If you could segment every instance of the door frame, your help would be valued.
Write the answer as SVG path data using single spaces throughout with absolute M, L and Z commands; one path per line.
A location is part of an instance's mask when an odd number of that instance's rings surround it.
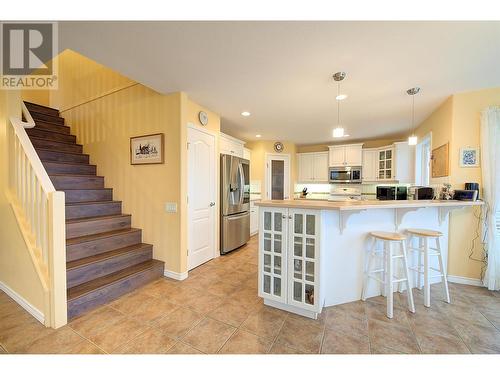
M 271 199 L 271 169 L 270 164 L 272 160 L 280 160 L 284 161 L 284 171 L 285 175 L 284 180 L 284 199 L 290 199 L 291 174 L 290 163 L 291 159 L 290 154 L 274 153 L 265 153 L 265 163 L 264 167 L 266 172 L 265 175 L 266 197 L 267 199 Z
M 218 141 L 217 133 L 204 128 L 199 127 L 192 123 L 188 123 L 186 128 L 201 132 L 214 138 L 214 172 L 215 174 L 213 190 L 213 202 L 215 202 L 212 246 L 213 250 L 212 259 L 213 259 L 219 256 L 218 238 L 219 230 L 220 207 L 218 198 L 220 194 L 219 190 L 220 186 L 219 180 Z M 187 249 L 189 249 L 189 243 L 190 239 L 189 233 L 190 217 L 189 200 L 187 206 L 186 222 L 187 234 Z M 189 150 L 187 153 L 187 195 L 189 196 L 190 187 L 189 184 L 190 179 L 189 176 L 190 171 L 189 166 Z M 187 255 L 187 270 L 189 273 L 189 252 Z M 187 131 L 187 144 L 190 145 L 189 131 Z

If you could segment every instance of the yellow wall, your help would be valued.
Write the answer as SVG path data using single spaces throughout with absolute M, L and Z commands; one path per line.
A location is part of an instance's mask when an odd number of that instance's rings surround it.
M 252 141 L 245 144 L 245 146 L 251 150 L 250 177 L 251 181 L 260 181 L 262 198 L 266 196 L 267 192 L 265 184 L 266 163 L 266 154 L 269 153 L 277 154 L 274 150 L 274 145 L 275 141 Z M 291 198 L 293 197 L 294 189 L 294 185 L 297 179 L 297 159 L 296 157 L 297 149 L 295 144 L 290 142 L 282 142 L 284 146 L 283 154 L 290 154 L 290 189 L 289 193 Z
M 449 141 L 449 153 L 450 173 L 448 177 L 432 179 L 433 184 L 447 182 L 451 183 L 454 189 L 463 189 L 465 182 L 481 182 L 481 168 L 460 168 L 459 163 L 459 156 L 460 148 L 469 146 L 474 147 L 480 145 L 480 112 L 488 106 L 500 104 L 500 88 L 495 88 L 471 92 L 456 94 L 449 98 L 416 129 L 417 136 L 422 137 L 432 131 L 432 149 L 433 149 Z M 448 270 L 449 274 L 464 277 L 476 279 L 480 278 L 482 264 L 479 260 L 482 256 L 482 247 L 479 241 L 474 239 L 478 222 L 479 208 L 466 208 L 461 210 L 453 211 L 450 216 L 450 229 Z
M 154 257 L 164 261 L 167 270 L 183 274 L 187 269 L 187 126 L 188 121 L 198 126 L 198 112 L 203 109 L 209 116 L 208 130 L 218 133 L 220 129 L 220 116 L 190 100 L 184 92 L 162 95 L 82 56 L 66 49 L 59 57 L 59 90 L 51 94 L 51 106 L 58 108 L 75 135 L 78 143 L 83 144 L 84 152 L 89 154 L 91 163 L 96 164 L 98 173 L 104 176 L 106 186 L 114 189 L 114 199 L 123 201 L 123 212 L 132 214 L 132 226 L 143 229 L 143 241 L 154 244 Z M 130 166 L 129 137 L 154 133 L 165 133 L 165 164 Z M 164 207 L 166 202 L 175 202 L 178 206 L 178 213 L 166 213 Z
M 42 312 L 44 311 L 44 290 L 38 277 L 27 247 L 10 204 L 7 199 L 6 192 L 8 184 L 7 126 L 10 126 L 8 120 L 11 115 L 20 118 L 20 92 L 0 90 L 0 224 L 0 282 L 22 297 L 30 304 Z
M 23 100 L 30 102 L 35 103 L 42 105 L 49 106 L 50 102 L 50 92 L 47 90 L 23 90 L 21 94 Z

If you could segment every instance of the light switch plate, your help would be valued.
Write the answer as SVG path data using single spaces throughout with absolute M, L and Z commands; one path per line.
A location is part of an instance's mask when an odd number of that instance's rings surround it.
M 173 202 L 167 202 L 165 205 L 165 211 L 168 213 L 176 213 L 177 211 L 177 203 Z

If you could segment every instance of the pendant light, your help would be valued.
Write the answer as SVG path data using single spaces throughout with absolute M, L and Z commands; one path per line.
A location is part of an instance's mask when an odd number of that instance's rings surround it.
M 337 104 L 337 125 L 333 130 L 333 137 L 336 138 L 340 138 L 344 137 L 344 129 L 340 122 L 340 101 L 345 98 L 340 93 L 340 82 L 343 81 L 346 76 L 346 72 L 338 72 L 333 75 L 333 79 L 337 82 L 337 98 L 336 96 Z
M 411 130 L 412 132 L 408 139 L 408 144 L 411 145 L 416 145 L 418 141 L 418 139 L 414 132 L 414 121 L 415 101 L 415 95 L 419 93 L 420 89 L 419 87 L 412 87 L 405 92 L 412 97 L 412 111 Z

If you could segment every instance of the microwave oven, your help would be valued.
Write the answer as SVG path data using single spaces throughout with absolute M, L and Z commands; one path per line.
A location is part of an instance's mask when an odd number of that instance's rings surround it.
M 361 166 L 357 166 L 353 167 L 333 167 L 329 168 L 329 183 L 345 183 L 352 184 L 361 183 L 362 175 L 362 170 Z

